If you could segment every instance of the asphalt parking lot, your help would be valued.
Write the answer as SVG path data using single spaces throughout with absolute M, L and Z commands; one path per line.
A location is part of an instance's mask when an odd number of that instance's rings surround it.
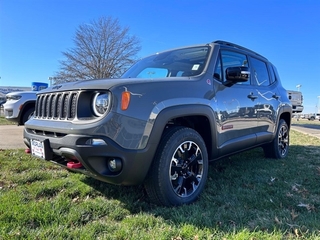
M 292 122 L 291 127 L 292 129 L 315 137 L 320 138 L 320 125 L 319 125 L 311 124 L 313 125 L 307 124 L 298 124 L 294 122 Z
M 24 126 L 8 125 L 0 125 L 0 149 L 9 149 L 26 148 L 26 146 L 23 141 L 23 132 Z

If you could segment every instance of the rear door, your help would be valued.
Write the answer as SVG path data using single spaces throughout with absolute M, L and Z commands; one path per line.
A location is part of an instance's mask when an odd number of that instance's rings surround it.
M 263 59 L 254 56 L 250 56 L 249 58 L 251 66 L 251 76 L 252 84 L 254 88 L 254 94 L 258 97 L 255 102 L 255 110 L 257 114 L 258 125 L 257 132 L 257 143 L 264 142 L 271 140 L 276 127 L 276 112 L 278 108 L 279 102 L 276 82 L 275 75 L 271 66 L 268 62 Z

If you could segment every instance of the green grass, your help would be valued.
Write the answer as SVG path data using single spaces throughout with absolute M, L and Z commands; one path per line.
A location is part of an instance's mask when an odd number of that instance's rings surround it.
M 26 155 L 23 150 L 0 150 L 0 239 L 176 239 L 298 239 L 320 239 L 320 193 L 320 140 L 291 130 L 291 143 L 289 156 L 283 160 L 264 159 L 262 149 L 258 148 L 211 164 L 206 188 L 198 201 L 190 205 L 173 208 L 160 207 L 149 203 L 142 186 L 126 187 L 109 185 L 80 174 L 72 173 L 51 163 Z
M 0 125 L 17 125 L 17 123 L 9 121 L 4 117 L 0 117 Z

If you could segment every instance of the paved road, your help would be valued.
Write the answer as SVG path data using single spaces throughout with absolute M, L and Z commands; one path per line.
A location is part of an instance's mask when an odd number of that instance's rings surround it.
M 13 149 L 20 148 L 25 149 L 26 147 L 23 141 L 23 132 L 24 126 L 8 125 L 0 125 L 0 149 Z M 320 125 L 298 124 L 293 123 L 292 125 L 292 129 L 300 132 L 314 136 L 318 138 L 320 138 Z
M 8 125 L 0 125 L 0 149 L 7 149 L 26 148 L 26 146 L 23 141 L 23 132 L 24 126 Z
M 292 121 L 292 126 L 291 124 L 292 129 L 315 137 L 320 138 L 320 125 L 312 124 L 313 125 L 307 124 L 297 124 L 293 122 Z

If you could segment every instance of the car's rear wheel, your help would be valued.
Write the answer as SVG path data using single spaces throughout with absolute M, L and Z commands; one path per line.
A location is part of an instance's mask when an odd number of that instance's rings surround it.
M 279 122 L 275 138 L 274 139 L 271 143 L 266 145 L 263 147 L 264 151 L 266 157 L 279 159 L 284 158 L 288 155 L 289 143 L 289 129 L 287 123 L 282 118 Z
M 208 173 L 208 156 L 205 144 L 199 133 L 192 129 L 184 127 L 173 127 L 165 133 L 161 141 L 144 185 L 151 201 L 157 204 L 167 206 L 174 206 L 191 203 L 197 199 L 202 191 L 205 185 Z

